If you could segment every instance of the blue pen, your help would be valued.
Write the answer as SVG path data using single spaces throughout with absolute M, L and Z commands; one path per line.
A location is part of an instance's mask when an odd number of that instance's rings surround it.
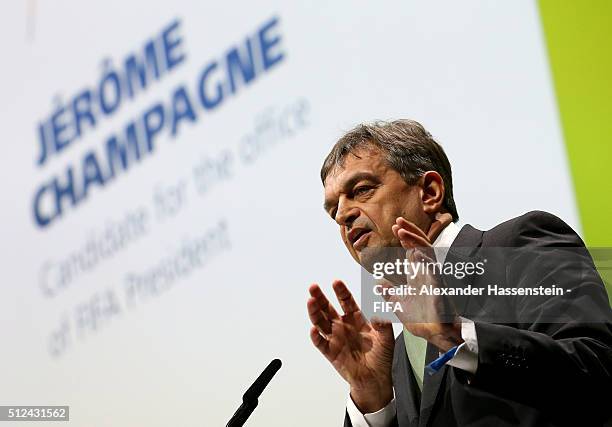
M 442 366 L 444 366 L 449 360 L 453 358 L 459 346 L 455 346 L 449 350 L 445 353 L 433 361 L 425 367 L 425 371 L 430 375 L 432 375 L 440 370 Z

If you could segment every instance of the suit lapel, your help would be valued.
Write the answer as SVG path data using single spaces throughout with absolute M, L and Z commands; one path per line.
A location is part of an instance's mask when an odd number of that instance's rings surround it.
M 445 262 L 455 263 L 462 262 L 478 262 L 475 254 L 479 249 L 482 243 L 483 232 L 474 228 L 469 225 L 465 225 L 461 230 L 447 254 Z M 457 312 L 461 316 L 468 314 L 470 305 L 477 302 L 473 296 L 467 295 L 458 295 L 450 297 Z M 474 280 L 475 275 L 466 275 L 463 279 L 458 279 L 451 275 L 445 275 L 444 280 L 447 287 L 456 289 L 468 287 Z
M 449 253 L 457 255 L 463 258 L 470 258 L 476 249 L 481 245 L 482 241 L 483 231 L 476 229 L 467 223 L 462 228 L 450 247 Z
M 428 422 L 437 398 L 438 392 L 446 374 L 448 367 L 445 365 L 437 372 L 433 374 L 425 373 L 423 385 L 423 391 L 420 408 L 420 426 L 426 426 Z M 428 364 L 437 358 L 439 354 L 438 349 L 434 346 L 428 343 L 426 358 L 426 364 Z
M 392 372 L 395 394 L 398 425 L 401 427 L 419 427 L 419 410 L 420 392 L 406 352 L 403 334 L 400 334 L 396 341 L 394 352 L 394 358 Z
M 427 426 L 438 396 L 439 391 L 448 371 L 448 366 L 445 365 L 437 372 L 433 374 L 425 373 L 420 408 L 420 415 L 419 426 L 423 427 Z M 464 225 L 461 230 L 453 242 L 449 251 L 447 254 L 445 262 L 455 262 L 460 260 L 465 261 L 470 259 L 475 249 L 481 245 L 483 232 L 469 225 Z M 434 346 L 428 343 L 426 358 L 426 364 L 429 364 L 439 356 L 439 350 Z M 465 287 L 468 283 L 465 279 L 462 283 Z M 459 305 L 463 305 L 463 301 L 456 301 Z M 462 307 L 457 307 L 460 313 Z M 452 286 L 458 286 L 454 282 Z

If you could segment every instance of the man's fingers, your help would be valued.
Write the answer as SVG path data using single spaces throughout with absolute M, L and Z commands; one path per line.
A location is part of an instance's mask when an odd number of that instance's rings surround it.
M 351 293 L 345 284 L 339 280 L 335 280 L 332 286 L 338 300 L 342 309 L 345 314 L 353 313 L 361 310 L 359 307 Z
M 320 308 L 319 303 L 315 298 L 310 298 L 307 303 L 308 314 L 312 324 L 319 330 L 325 334 L 331 334 L 331 322 L 323 310 Z
M 400 243 L 404 249 L 411 249 L 417 247 L 425 247 L 423 248 L 431 247 L 431 242 L 426 234 L 417 226 L 413 223 L 408 221 L 402 217 L 398 217 L 395 224 L 392 227 L 392 231 L 400 241 Z
M 395 285 L 389 281 L 383 278 L 384 279 L 380 279 L 376 280 L 376 284 L 380 286 L 381 286 L 382 296 L 384 300 L 389 301 L 393 293 L 392 292 L 390 293 L 386 291 L 393 288 L 395 288 Z
M 354 312 L 348 313 L 342 316 L 341 318 L 344 324 L 350 326 L 355 331 L 368 331 L 370 327 L 366 319 L 360 311 L 356 311 Z
M 427 235 L 426 235 L 424 231 L 415 224 L 414 223 L 409 221 L 402 217 L 398 217 L 396 220 L 396 223 L 400 228 L 413 233 L 414 234 L 428 241 Z
M 317 298 L 321 298 L 321 297 L 326 299 L 325 295 L 323 293 L 318 284 L 314 283 L 316 284 L 312 284 L 309 288 L 309 292 L 312 297 Z
M 332 332 L 333 338 L 329 342 L 329 350 L 327 354 L 328 359 L 333 362 L 342 351 L 346 351 L 347 347 L 352 348 L 356 348 L 359 346 L 353 341 L 359 338 L 352 327 L 348 324 L 341 321 L 334 321 L 332 324 Z
M 365 318 L 352 295 L 344 283 L 338 280 L 333 283 L 333 288 L 344 312 L 342 316 L 338 314 L 318 286 L 314 284 L 309 289 L 311 296 L 307 303 L 308 313 L 313 326 L 310 330 L 310 336 L 313 343 L 330 362 L 336 363 L 338 355 L 350 348 L 359 349 L 362 338 L 361 333 L 371 331 L 371 326 Z
M 313 326 L 310 331 L 311 340 L 316 348 L 325 356 L 328 357 L 329 351 L 329 341 L 322 336 L 317 328 L 318 327 Z
M 309 292 L 311 297 L 315 299 L 319 308 L 323 311 L 329 320 L 335 319 L 339 317 L 335 309 L 330 303 L 328 299 L 317 284 L 310 285 Z
M 381 286 L 382 297 L 385 301 L 393 303 L 397 303 L 398 302 L 403 303 L 409 299 L 410 299 L 410 296 L 400 295 L 396 295 L 394 291 L 388 291 L 397 286 L 385 279 L 380 279 L 375 282 Z M 373 322 L 374 318 L 370 321 Z
M 420 252 L 421 254 L 425 254 L 431 260 L 435 259 L 435 253 L 433 250 L 433 248 L 428 240 L 420 236 L 414 234 L 403 229 L 400 229 L 397 233 L 401 244 L 403 248 L 414 253 L 413 249 Z M 412 262 L 421 262 L 421 259 L 411 259 Z
M 398 239 L 399 237 L 400 242 L 405 249 L 410 249 L 418 247 L 430 247 L 431 243 L 424 237 L 415 234 L 411 232 L 404 229 L 399 229 L 397 233 Z
M 425 248 L 416 248 L 408 257 L 411 262 L 414 263 L 418 263 L 422 262 L 427 263 L 433 263 L 434 261 L 432 255 L 435 256 L 435 254 L 427 253 L 423 250 Z

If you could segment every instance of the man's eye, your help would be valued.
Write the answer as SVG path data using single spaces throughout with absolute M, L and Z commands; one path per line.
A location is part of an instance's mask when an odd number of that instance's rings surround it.
M 355 188 L 353 192 L 354 196 L 358 196 L 366 194 L 372 190 L 373 188 L 370 186 L 361 186 L 356 188 Z

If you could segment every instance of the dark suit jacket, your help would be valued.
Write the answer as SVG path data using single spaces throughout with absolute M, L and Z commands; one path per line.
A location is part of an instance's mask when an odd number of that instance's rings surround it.
M 456 301 L 457 311 L 475 322 L 478 345 L 478 368 L 475 375 L 447 365 L 433 375 L 425 375 L 422 396 L 419 390 L 406 353 L 402 333 L 396 340 L 392 373 L 395 392 L 397 415 L 392 425 L 401 427 L 448 426 L 500 427 L 509 426 L 608 426 L 612 417 L 612 316 L 605 288 L 580 237 L 564 222 L 551 214 L 535 211 L 503 223 L 488 231 L 480 231 L 469 225 L 464 226 L 453 243 L 446 259 L 451 261 L 477 259 L 479 254 L 491 247 L 558 248 L 572 247 L 584 252 L 588 261 L 587 268 L 575 269 L 564 261 L 551 264 L 547 257 L 527 259 L 517 272 L 493 270 L 473 279 L 473 286 L 490 284 L 492 280 L 506 281 L 507 285 L 526 279 L 537 281 L 555 269 L 555 279 L 565 281 L 562 285 L 572 289 L 571 311 L 565 298 L 549 298 L 546 303 L 536 298 L 489 298 L 485 300 Z M 550 312 L 566 311 L 571 318 L 562 323 L 540 322 L 537 316 Z M 515 322 L 490 322 L 491 314 L 521 313 Z M 428 344 L 426 364 L 438 357 L 437 349 Z M 344 427 L 352 426 L 346 414 Z

